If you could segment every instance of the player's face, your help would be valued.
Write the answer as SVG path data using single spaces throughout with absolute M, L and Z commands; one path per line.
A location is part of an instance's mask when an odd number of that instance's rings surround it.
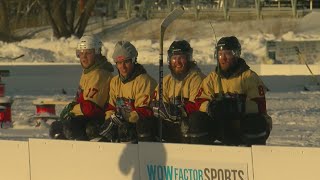
M 79 54 L 80 62 L 83 68 L 86 69 L 92 66 L 95 62 L 95 50 L 93 49 L 83 49 L 79 51 Z
M 134 68 L 134 64 L 133 64 L 131 59 L 129 59 L 125 60 L 117 61 L 116 64 L 117 69 L 118 69 L 121 76 L 126 78 L 133 70 Z
M 175 72 L 173 73 L 179 74 L 184 73 L 186 71 L 187 67 L 187 56 L 183 54 L 179 54 L 181 55 L 175 55 L 171 56 L 170 63 L 171 69 Z
M 233 52 L 231 51 L 233 50 L 219 50 L 218 53 L 218 59 L 220 66 L 223 71 L 228 71 L 236 62 L 236 57 L 235 57 Z

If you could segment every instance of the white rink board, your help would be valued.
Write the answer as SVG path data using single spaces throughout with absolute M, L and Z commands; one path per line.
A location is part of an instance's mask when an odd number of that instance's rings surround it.
M 253 178 L 251 151 L 251 148 L 247 147 L 206 146 L 202 145 L 172 144 L 167 143 L 163 144 L 159 143 L 139 143 L 140 175 L 142 180 L 179 179 L 209 180 L 216 179 L 237 179 L 252 180 Z
M 254 173 L 255 180 L 320 180 L 319 174 L 320 156 L 320 148 L 314 148 L 292 147 L 281 147 L 259 146 L 253 146 L 252 150 Z
M 29 155 L 28 142 L 16 141 L 10 141 L 0 140 L 0 152 L 1 156 L 0 171 L 0 179 L 3 180 L 30 180 L 29 161 Z
M 75 141 L 51 140 L 29 139 L 30 151 L 31 175 L 31 180 L 70 180 L 74 179 L 79 180 L 99 180 L 114 179 L 121 180 L 127 179 L 139 180 L 138 144 L 117 144 L 93 142 Z
M 307 75 L 307 76 L 311 75 L 306 65 L 304 64 L 290 64 L 292 65 L 284 64 L 270 65 L 264 64 L 261 64 L 257 65 L 249 65 L 250 67 L 250 69 L 254 70 L 257 74 L 263 76 L 282 75 L 290 76 L 295 75 Z M 314 75 L 319 75 L 320 73 L 320 64 L 316 65 L 317 64 L 309 65 L 309 66 Z

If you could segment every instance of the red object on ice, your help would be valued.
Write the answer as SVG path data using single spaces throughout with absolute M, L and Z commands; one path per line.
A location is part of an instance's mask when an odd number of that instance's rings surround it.
M 0 122 L 4 122 L 8 121 L 11 122 L 11 103 L 0 103 Z
M 57 114 L 56 113 L 55 108 L 55 104 L 37 104 L 36 107 L 36 114 L 40 114 L 47 113 L 53 115 Z

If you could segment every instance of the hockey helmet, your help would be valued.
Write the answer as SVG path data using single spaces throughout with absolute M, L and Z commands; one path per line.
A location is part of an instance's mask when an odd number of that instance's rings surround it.
M 231 37 L 222 37 L 218 42 L 216 46 L 216 54 L 217 54 L 219 50 L 232 50 L 234 56 L 239 57 L 240 57 L 241 53 L 241 46 L 238 39 L 234 36 L 229 36 Z
M 133 63 L 135 63 L 138 55 L 138 51 L 136 49 L 134 45 L 133 45 L 128 41 L 118 41 L 115 46 L 114 51 L 112 57 L 114 60 L 114 62 L 131 59 Z
M 79 54 L 82 50 L 87 49 L 93 49 L 95 50 L 95 54 L 101 54 L 101 52 L 102 42 L 96 37 L 92 35 L 85 35 L 81 37 L 77 45 L 76 54 L 78 58 L 79 56 Z
M 180 40 L 176 41 L 173 41 L 168 50 L 168 57 L 167 61 L 169 65 L 172 56 L 174 55 L 183 54 L 187 56 L 187 61 L 190 62 L 192 61 L 193 49 L 190 45 L 186 40 Z

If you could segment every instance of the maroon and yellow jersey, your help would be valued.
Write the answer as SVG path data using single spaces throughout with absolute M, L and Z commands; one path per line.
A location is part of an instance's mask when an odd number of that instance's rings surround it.
M 148 117 L 152 116 L 152 111 L 149 106 L 152 95 L 156 85 L 156 81 L 150 76 L 146 73 L 144 69 L 140 64 L 136 64 L 135 71 L 139 71 L 130 81 L 123 82 L 120 75 L 113 77 L 110 83 L 110 94 L 109 92 L 110 97 L 108 106 L 106 110 L 106 114 L 105 119 L 109 119 L 113 113 L 121 113 L 125 120 L 132 123 L 136 123 L 140 118 Z
M 221 90 L 222 94 L 227 95 L 234 96 L 243 97 L 245 102 L 245 113 L 266 113 L 266 101 L 265 97 L 266 87 L 262 81 L 259 77 L 254 71 L 250 70 L 242 59 L 243 66 L 248 68 L 245 68 L 240 72 L 227 78 L 222 75 L 221 78 L 221 84 L 222 88 Z M 219 79 L 218 75 L 215 70 L 209 74 L 203 81 L 199 90 L 196 101 L 199 106 L 199 111 L 206 112 L 208 107 L 209 101 L 213 99 L 218 96 L 220 88 L 219 87 Z
M 163 80 L 163 102 L 170 104 L 183 104 L 188 115 L 192 112 L 196 110 L 197 110 L 194 105 L 194 101 L 198 92 L 198 88 L 199 89 L 203 78 L 205 77 L 203 73 L 199 70 L 197 66 L 193 67 L 195 68 L 190 69 L 190 70 L 187 76 L 182 80 L 178 80 L 171 74 L 166 75 Z M 159 100 L 159 97 L 157 93 L 158 88 L 157 86 L 154 97 L 155 95 Z
M 104 108 L 109 98 L 109 90 L 111 78 L 113 77 L 112 72 L 113 68 L 111 64 L 105 60 L 105 62 L 88 72 L 83 72 L 80 79 L 80 82 L 76 98 L 77 105 L 75 105 L 72 111 L 76 116 L 81 115 L 85 116 L 89 118 L 99 118 L 104 117 Z

